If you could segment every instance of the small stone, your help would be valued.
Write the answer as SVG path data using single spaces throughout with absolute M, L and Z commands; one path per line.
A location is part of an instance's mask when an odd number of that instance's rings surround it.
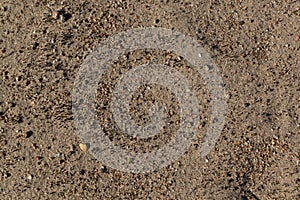
M 36 143 L 35 143 L 31 144 L 31 145 L 33 149 L 37 149 L 38 147 Z
M 245 23 L 245 21 L 240 21 L 239 24 L 241 26 L 243 26 Z
M 80 143 L 79 145 L 80 149 L 84 152 L 87 152 L 88 148 L 88 145 L 83 143 Z
M 108 170 L 106 166 L 102 165 L 101 168 L 102 173 L 106 173 Z
M 32 180 L 32 175 L 28 174 L 27 178 L 28 180 Z
M 59 16 L 61 21 L 64 22 L 66 21 L 66 19 L 64 15 L 61 15 Z
M 65 13 L 60 15 L 60 19 L 62 22 L 66 22 L 68 20 L 72 17 L 72 15 L 68 13 Z
M 205 65 L 205 67 L 204 67 L 206 71 L 209 71 L 213 69 L 213 66 L 211 65 Z
M 4 48 L 0 50 L 0 55 L 5 53 L 6 51 L 6 49 Z
M 2 6 L 1 8 L 5 13 L 8 9 L 8 7 L 4 6 Z
M 52 17 L 55 19 L 57 19 L 59 15 L 59 12 L 57 11 L 53 11 L 52 13 Z
M 4 146 L 7 145 L 7 140 L 3 140 L 0 144 L 2 145 L 0 146 Z
M 68 20 L 72 17 L 72 14 L 68 13 L 65 13 L 67 12 L 63 9 L 59 10 L 57 10 L 52 12 L 52 17 L 55 19 L 59 19 L 63 22 L 67 21 Z
M 38 161 L 42 159 L 44 157 L 40 156 L 36 156 L 35 155 L 34 160 Z
M 29 130 L 31 131 L 27 131 L 24 136 L 26 137 L 24 138 L 28 138 L 32 136 L 33 135 L 33 131 Z
M 4 173 L 3 177 L 6 178 L 10 177 L 12 175 L 8 172 L 7 172 L 5 173 Z

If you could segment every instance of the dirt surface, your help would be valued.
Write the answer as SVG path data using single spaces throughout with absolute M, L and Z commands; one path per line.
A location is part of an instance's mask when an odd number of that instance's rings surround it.
M 296 0 L 231 1 L 215 0 L 179 1 L 175 0 L 147 1 L 139 1 L 119 0 L 115 1 L 93 0 L 66 1 L 25 0 L 14 1 L 0 0 L 0 7 L 0 158 L 0 199 L 300 199 L 299 159 L 300 125 L 300 2 Z M 104 165 L 87 152 L 82 151 L 79 146 L 82 141 L 75 129 L 72 116 L 72 100 L 71 93 L 76 75 L 84 59 L 101 41 L 119 32 L 138 27 L 162 27 L 176 30 L 192 37 L 208 51 L 219 68 L 221 76 L 225 84 L 228 110 L 225 127 L 214 149 L 204 158 L 199 157 L 201 134 L 205 134 L 209 116 L 208 95 L 200 76 L 192 81 L 193 87 L 198 87 L 197 96 L 204 107 L 198 137 L 188 151 L 178 160 L 156 172 L 136 174 L 119 171 Z M 159 51 L 139 51 L 129 53 L 113 64 L 114 70 L 106 75 L 107 81 L 99 82 L 99 104 L 109 102 L 109 94 L 114 82 L 125 69 L 142 64 L 145 60 L 165 62 L 187 75 L 194 72 L 185 69 L 188 65 L 172 53 Z M 151 91 L 145 92 L 145 87 L 135 93 L 132 103 L 132 117 L 143 125 L 148 121 L 147 114 L 140 104 L 155 99 L 160 99 L 168 105 L 174 105 L 170 120 L 176 121 L 179 108 L 171 93 L 165 88 L 153 86 Z M 105 129 L 108 136 L 117 143 L 137 151 L 146 151 L 150 148 L 158 148 L 170 139 L 177 123 L 153 140 L 130 143 L 131 138 L 119 135 L 112 124 L 104 122 L 111 115 L 99 107 L 99 123 L 106 124 Z M 139 97 L 140 93 L 144 93 L 144 100 Z

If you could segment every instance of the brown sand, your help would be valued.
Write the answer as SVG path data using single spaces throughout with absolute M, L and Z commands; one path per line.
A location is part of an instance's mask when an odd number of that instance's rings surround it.
M 0 199 L 300 199 L 299 185 L 300 81 L 300 2 L 296 0 L 232 1 L 211 0 L 183 1 L 172 0 L 134 1 L 122 0 L 114 1 L 86 0 L 74 1 L 69 0 L 59 1 L 20 0 L 16 1 L 0 0 L 0 7 L 0 159 Z M 228 111 L 225 127 L 214 149 L 203 159 L 199 159 L 200 137 L 180 159 L 156 172 L 141 174 L 125 173 L 103 165 L 91 155 L 80 150 L 79 145 L 81 141 L 73 123 L 71 93 L 75 77 L 84 59 L 94 47 L 111 35 L 133 28 L 154 26 L 177 30 L 196 39 L 211 55 L 219 68 L 226 87 Z M 138 65 L 144 59 L 170 60 L 173 67 L 183 70 L 184 64 L 176 59 L 176 55 L 159 52 L 146 52 L 140 51 L 128 55 L 131 64 Z M 147 94 L 145 99 L 155 97 L 164 99 L 159 92 L 162 88 L 156 87 L 153 94 Z M 207 93 L 202 89 L 197 92 L 201 102 L 207 102 Z M 131 114 L 138 120 L 143 113 L 143 109 L 132 106 L 140 112 Z M 151 148 L 148 144 L 139 143 L 129 148 Z M 114 64 L 115 70 L 127 61 L 122 59 Z M 107 131 L 112 138 L 117 137 L 108 126 Z M 107 75 L 108 80 L 113 81 L 116 76 L 112 73 Z M 105 93 L 101 93 L 98 102 L 105 101 Z M 194 82 L 200 89 L 202 84 L 200 78 Z M 203 123 L 207 121 L 208 113 L 203 112 Z M 204 123 L 199 132 L 204 133 L 207 125 Z M 121 144 L 127 145 L 130 138 L 126 138 Z M 133 104 L 139 101 L 137 92 Z M 162 137 L 160 141 L 167 141 L 169 137 Z M 110 85 L 108 84 L 104 87 L 109 91 Z M 109 116 L 102 112 L 104 118 Z

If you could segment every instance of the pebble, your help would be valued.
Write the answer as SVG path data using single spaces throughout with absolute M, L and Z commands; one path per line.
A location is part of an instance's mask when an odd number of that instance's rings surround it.
M 1 145 L 2 146 L 8 145 L 6 144 L 8 143 L 7 140 L 4 140 L 0 143 Z
M 80 149 L 84 152 L 87 152 L 88 148 L 87 144 L 81 143 L 79 145 Z
M 65 15 L 60 15 L 60 20 L 63 22 L 67 21 L 66 20 Z
M 0 55 L 4 54 L 6 51 L 6 49 L 1 49 L 0 51 Z
M 72 14 L 68 13 L 67 14 L 65 10 L 57 10 L 52 12 L 52 17 L 55 19 L 59 19 L 63 22 L 67 21 L 68 20 L 72 17 Z
M 102 173 L 106 173 L 108 170 L 106 166 L 102 165 L 101 167 L 101 171 Z
M 33 135 L 33 131 L 27 131 L 24 136 L 26 138 L 28 138 L 32 136 Z
M 57 19 L 59 15 L 59 12 L 57 11 L 53 11 L 52 13 L 52 17 L 55 19 Z
M 32 180 L 32 175 L 29 174 L 27 177 L 28 180 Z

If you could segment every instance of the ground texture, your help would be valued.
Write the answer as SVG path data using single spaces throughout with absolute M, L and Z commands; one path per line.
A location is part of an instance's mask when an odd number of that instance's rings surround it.
M 0 0 L 0 173 L 0 199 L 300 199 L 299 157 L 300 105 L 300 2 L 296 0 L 265 0 L 261 1 L 245 0 L 241 1 L 213 0 L 181 1 L 173 0 L 133 1 L 125 0 L 107 1 L 103 0 L 79 1 L 65 0 L 59 1 L 31 0 Z M 79 147 L 81 140 L 73 125 L 71 92 L 76 75 L 84 59 L 101 41 L 119 32 L 138 27 L 162 27 L 179 31 L 196 39 L 210 54 L 219 68 L 226 89 L 228 110 L 225 127 L 214 149 L 204 158 L 199 158 L 200 136 L 180 159 L 157 172 L 138 174 L 121 172 L 104 165 Z M 138 51 L 129 53 L 113 64 L 114 70 L 106 75 L 107 81 L 99 83 L 99 104 L 106 102 L 114 82 L 123 69 L 149 61 L 162 61 L 188 75 L 194 72 L 185 69 L 187 65 L 173 53 L 157 51 Z M 161 98 L 165 104 L 174 104 L 174 114 L 178 112 L 177 104 L 168 97 L 172 94 L 164 88 L 153 86 L 152 94 L 145 92 L 145 88 L 141 88 L 145 98 L 140 100 L 138 90 L 132 104 L 132 116 L 143 123 L 147 123 L 144 110 L 135 103 Z M 198 88 L 198 96 L 203 105 L 203 115 L 199 133 L 205 133 L 209 116 L 207 103 L 209 98 L 200 76 L 191 83 Z M 112 139 L 123 145 L 129 144 L 129 137 L 118 141 L 118 133 L 107 122 L 106 132 Z M 159 141 L 168 141 L 177 126 L 173 126 L 158 140 L 153 140 L 157 146 L 162 145 Z M 147 150 L 151 145 L 137 141 L 128 148 Z M 99 108 L 99 123 L 106 124 L 104 119 L 110 116 L 105 110 Z M 172 120 L 176 121 L 176 116 L 171 114 Z

